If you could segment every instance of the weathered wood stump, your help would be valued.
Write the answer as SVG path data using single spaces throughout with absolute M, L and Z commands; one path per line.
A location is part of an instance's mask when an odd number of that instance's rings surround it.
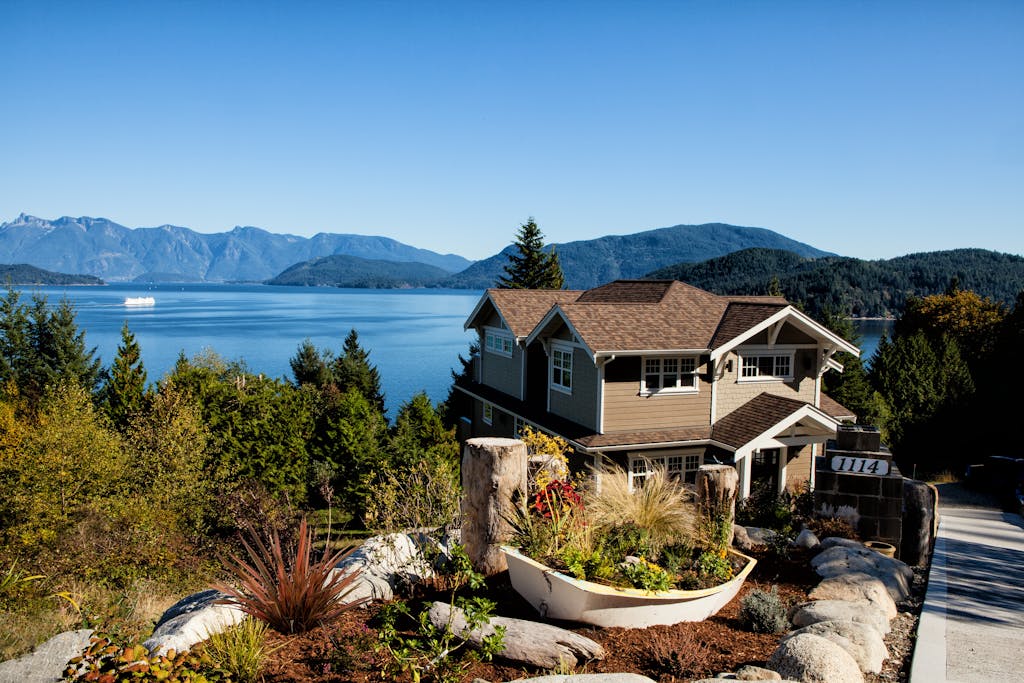
M 450 627 L 453 632 L 466 639 L 472 648 L 479 648 L 483 638 L 493 634 L 496 626 L 504 626 L 503 649 L 499 656 L 504 659 L 517 664 L 524 664 L 543 669 L 550 669 L 560 666 L 574 667 L 581 662 L 605 658 L 605 652 L 600 644 L 579 634 L 550 625 L 531 621 L 501 617 L 492 617 L 486 625 L 467 633 L 467 624 L 464 612 L 458 607 L 453 609 L 448 603 L 434 602 L 428 612 L 431 623 L 438 628 Z
M 703 514 L 713 516 L 724 515 L 729 530 L 728 545 L 732 545 L 733 539 L 732 523 L 735 517 L 735 507 L 738 488 L 739 476 L 737 470 L 732 465 L 701 465 L 697 473 L 697 488 L 699 505 Z
M 467 441 L 462 460 L 463 513 L 462 542 L 475 570 L 487 576 L 507 570 L 507 564 L 499 546 L 511 538 L 512 530 L 508 520 L 515 516 L 517 501 L 525 501 L 527 490 L 527 447 L 522 441 L 500 438 L 477 438 Z

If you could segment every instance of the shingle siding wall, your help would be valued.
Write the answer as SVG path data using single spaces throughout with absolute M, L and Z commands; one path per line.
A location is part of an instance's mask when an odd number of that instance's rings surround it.
M 523 349 L 516 343 L 513 347 L 513 355 L 509 357 L 487 351 L 482 344 L 480 359 L 482 371 L 480 382 L 517 398 L 523 398 L 520 396 L 522 387 L 520 377 Z
M 720 361 L 721 367 L 727 367 L 728 362 L 732 361 L 732 371 L 725 371 L 716 388 L 717 397 L 716 419 L 721 419 L 761 393 L 766 393 L 801 400 L 813 404 L 815 400 L 815 384 L 814 371 L 815 349 L 798 349 L 795 354 L 793 364 L 794 379 L 791 381 L 739 382 L 740 364 L 738 355 L 732 352 Z
M 696 394 L 681 394 L 646 396 L 640 396 L 641 359 L 637 357 L 625 357 L 614 360 L 605 367 L 605 388 L 603 433 L 635 430 L 708 425 L 710 420 L 711 387 L 701 372 Z
M 792 447 L 788 449 L 788 455 L 786 475 L 786 488 L 791 492 L 797 492 L 811 479 L 811 471 L 814 464 L 814 459 L 812 455 L 812 446 L 808 445 L 800 448 Z

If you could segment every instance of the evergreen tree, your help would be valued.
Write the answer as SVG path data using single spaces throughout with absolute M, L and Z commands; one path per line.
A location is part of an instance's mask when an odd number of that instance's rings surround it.
M 28 337 L 29 330 L 28 307 L 20 301 L 20 293 L 12 287 L 8 287 L 7 294 L 0 303 L 0 382 L 12 382 L 20 387 L 25 372 L 29 364 L 32 352 Z
M 331 365 L 333 361 L 332 355 L 329 350 L 319 351 L 308 337 L 300 345 L 295 355 L 290 360 L 290 364 L 296 385 L 301 387 L 308 384 L 321 389 L 332 381 Z
M 861 424 L 879 425 L 884 413 L 884 400 L 871 386 L 861 358 L 841 351 L 836 357 L 837 361 L 843 365 L 843 372 L 827 371 L 823 377 L 823 390 L 837 401 L 853 411 Z M 845 317 L 834 313 L 829 309 L 825 309 L 822 323 L 833 332 L 855 345 L 859 345 L 859 337 L 851 321 Z
M 460 370 L 451 369 L 452 385 L 444 402 L 437 408 L 445 425 L 449 428 L 454 428 L 460 416 L 467 415 L 472 406 L 472 400 L 465 394 L 455 388 L 456 384 L 462 381 L 471 381 L 473 377 L 473 359 L 481 352 L 478 341 L 474 341 L 469 344 L 468 357 L 459 354 L 458 359 L 460 366 Z
M 332 369 L 334 382 L 340 392 L 344 393 L 351 388 L 355 389 L 366 398 L 369 403 L 382 413 L 385 411 L 385 398 L 380 385 L 380 377 L 377 368 L 369 363 L 369 353 L 359 345 L 357 331 L 353 328 L 347 336 L 344 342 L 342 355 L 335 360 Z
M 515 243 L 517 253 L 509 254 L 509 263 L 504 269 L 507 275 L 500 277 L 497 286 L 504 289 L 563 289 L 565 285 L 564 278 L 557 255 L 553 246 L 549 252 L 543 251 L 543 235 L 532 217 L 527 222 L 520 226 Z
M 453 462 L 458 460 L 459 451 L 454 429 L 445 427 L 441 417 L 425 393 L 421 392 L 402 405 L 398 413 L 390 441 L 391 465 L 397 470 L 410 469 L 415 462 L 422 461 L 436 462 L 441 461 Z
M 121 342 L 118 347 L 117 354 L 100 392 L 100 403 L 115 426 L 123 433 L 127 430 L 132 418 L 141 412 L 146 402 L 146 388 L 147 374 L 142 361 L 140 347 L 125 321 L 121 331 Z

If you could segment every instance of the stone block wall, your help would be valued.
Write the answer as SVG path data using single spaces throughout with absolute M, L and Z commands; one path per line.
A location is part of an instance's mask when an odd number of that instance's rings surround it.
M 834 507 L 847 506 L 855 508 L 860 516 L 857 531 L 862 540 L 877 540 L 894 545 L 898 550 L 901 546 L 904 490 L 903 477 L 894 465 L 888 476 L 839 473 L 829 470 L 825 458 L 818 458 L 816 476 L 815 499 L 816 509 L 820 509 L 825 503 Z

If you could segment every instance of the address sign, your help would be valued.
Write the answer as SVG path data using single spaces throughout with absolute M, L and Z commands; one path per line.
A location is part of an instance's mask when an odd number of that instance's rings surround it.
M 890 461 L 883 459 L 866 458 L 843 456 L 834 456 L 831 460 L 831 470 L 838 472 L 860 474 L 867 474 L 879 476 L 885 476 L 889 474 L 890 468 Z

